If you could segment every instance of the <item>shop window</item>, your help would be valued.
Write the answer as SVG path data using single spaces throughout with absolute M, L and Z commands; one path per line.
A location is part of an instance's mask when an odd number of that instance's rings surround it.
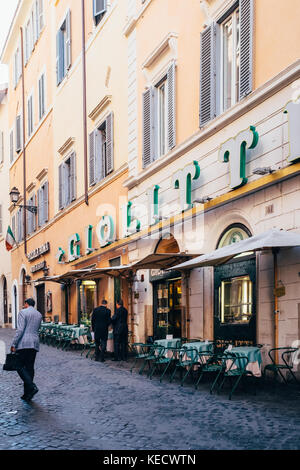
M 168 280 L 157 283 L 154 287 L 154 291 L 156 307 L 156 313 L 154 317 L 154 327 L 155 339 L 161 339 L 166 338 L 166 335 L 173 335 L 174 338 L 181 338 L 181 298 L 182 294 L 181 289 L 181 278 L 173 280 Z
M 92 312 L 96 305 L 96 282 L 92 280 L 87 280 L 81 282 L 80 289 L 80 308 L 81 314 L 80 318 L 82 322 L 90 319 Z
M 253 306 L 253 286 L 249 276 L 241 276 L 222 281 L 220 288 L 220 317 L 221 324 L 248 323 L 252 314 Z

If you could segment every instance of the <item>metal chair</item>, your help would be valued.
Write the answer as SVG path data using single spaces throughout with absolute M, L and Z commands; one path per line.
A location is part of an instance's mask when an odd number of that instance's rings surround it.
M 175 364 L 178 359 L 178 353 L 181 349 L 177 347 L 167 347 L 169 348 L 162 349 L 157 357 L 153 362 L 153 365 L 149 375 L 150 380 L 154 374 L 155 370 L 161 366 L 165 366 L 162 373 L 160 377 L 160 382 L 161 382 L 164 376 L 171 365 L 171 364 Z
M 181 372 L 185 368 L 186 372 L 181 380 L 181 385 L 182 387 L 184 383 L 194 366 L 199 366 L 199 354 L 197 350 L 195 349 L 180 348 L 179 352 L 178 353 L 178 360 L 175 364 L 175 368 L 172 374 L 170 379 L 170 383 L 172 382 L 174 377 L 175 377 L 177 370 L 181 370 Z
M 247 356 L 240 356 L 233 353 L 225 353 L 222 358 L 223 363 L 224 361 L 223 377 L 222 381 L 220 385 L 217 390 L 219 394 L 219 392 L 222 388 L 227 377 L 231 383 L 234 378 L 237 378 L 230 392 L 229 396 L 229 400 L 231 400 L 232 396 L 241 380 L 244 377 L 251 377 L 255 378 L 252 372 L 246 369 L 249 361 Z M 256 388 L 255 391 L 256 394 Z
M 195 384 L 195 389 L 197 389 L 198 385 L 202 379 L 205 373 L 215 373 L 216 375 L 215 379 L 210 389 L 210 393 L 211 395 L 217 383 L 220 376 L 224 371 L 226 366 L 222 356 L 211 352 L 204 352 L 199 354 L 199 363 L 200 367 L 199 370 L 200 372 L 199 377 Z
M 148 375 L 150 374 L 151 368 L 151 363 L 161 356 L 165 349 L 162 345 L 153 344 L 149 349 L 149 351 L 147 355 L 143 358 L 143 364 L 139 371 L 139 374 L 142 374 L 147 364 L 148 364 L 149 370 Z
M 134 355 L 134 361 L 130 370 L 131 374 L 136 364 L 139 359 L 144 360 L 149 354 L 151 348 L 153 348 L 153 344 L 142 343 L 138 342 L 140 343 L 133 343 L 132 346 L 132 351 Z
M 271 364 L 267 364 L 264 369 L 264 378 L 266 378 L 266 371 L 271 370 L 274 374 L 274 382 L 279 374 L 283 380 L 286 385 L 288 382 L 282 371 L 286 370 L 288 374 L 289 371 L 291 375 L 296 384 L 299 384 L 299 382 L 292 370 L 294 365 L 295 353 L 300 349 L 289 347 L 281 347 L 279 348 L 273 348 L 269 350 L 268 354 L 271 360 Z M 276 363 L 275 356 L 275 351 L 282 351 L 281 358 L 283 363 Z

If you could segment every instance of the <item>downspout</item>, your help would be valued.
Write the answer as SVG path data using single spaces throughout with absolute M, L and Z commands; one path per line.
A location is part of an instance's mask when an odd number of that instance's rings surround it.
M 23 108 L 22 117 L 22 125 L 23 155 L 23 194 L 24 204 L 26 207 L 26 157 L 25 134 L 25 97 L 24 74 L 24 59 L 23 36 L 23 30 L 20 26 L 21 40 L 21 45 L 22 79 L 22 104 Z M 24 207 L 23 212 L 23 216 L 24 238 L 24 251 L 26 257 L 27 255 L 27 242 L 26 237 L 27 233 L 26 218 L 26 210 Z
M 184 279 L 186 291 L 186 335 L 187 339 L 190 339 L 190 317 L 189 295 L 189 283 L 190 271 L 187 271 L 185 274 L 185 279 Z
M 277 248 L 272 248 L 274 263 L 274 347 L 278 349 L 278 343 L 279 333 L 278 328 L 279 324 L 279 320 L 278 315 L 279 317 L 278 302 L 278 298 L 276 290 L 277 289 L 278 273 L 278 263 L 277 256 L 279 249 Z M 278 363 L 278 352 L 276 349 L 275 354 L 275 362 Z
M 131 342 L 134 343 L 134 321 L 133 302 L 133 281 L 132 277 L 130 277 L 129 284 L 130 306 L 130 310 L 131 330 L 132 333 L 131 338 Z
M 84 180 L 85 202 L 88 206 L 88 173 L 87 150 L 87 117 L 86 94 L 86 65 L 85 42 L 85 9 L 84 0 L 82 0 L 82 68 L 83 78 L 82 76 L 83 84 L 83 127 L 84 159 Z

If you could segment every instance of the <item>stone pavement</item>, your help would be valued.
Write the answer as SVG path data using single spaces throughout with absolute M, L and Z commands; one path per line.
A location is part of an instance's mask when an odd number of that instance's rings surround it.
M 20 449 L 121 450 L 178 450 L 219 449 L 300 449 L 300 390 L 291 386 L 287 388 L 279 385 L 276 390 L 263 388 L 259 390 L 256 396 L 242 390 L 237 392 L 229 402 L 226 388 L 220 395 L 209 395 L 209 382 L 201 383 L 197 391 L 189 384 L 181 388 L 176 380 L 172 385 L 165 381 L 161 385 L 156 377 L 151 380 L 135 372 L 131 375 L 128 362 L 115 363 L 108 359 L 105 363 L 98 363 L 80 356 L 80 351 L 63 351 L 42 344 L 37 358 L 35 379 L 40 391 L 28 405 L 19 398 L 23 392 L 22 384 L 16 372 L 0 371 L 0 450 Z M 9 350 L 14 331 L 0 328 L 0 340 L 5 341 Z

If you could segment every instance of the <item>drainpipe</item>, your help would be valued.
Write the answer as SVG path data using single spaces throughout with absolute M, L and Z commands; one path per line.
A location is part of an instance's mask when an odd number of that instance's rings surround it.
M 186 335 L 187 339 L 190 339 L 190 317 L 189 312 L 190 314 L 189 297 L 189 281 L 190 271 L 187 271 L 185 274 L 184 283 L 185 281 L 186 295 Z
M 275 348 L 278 348 L 279 339 L 279 335 L 278 326 L 279 320 L 278 315 L 279 317 L 278 302 L 278 297 L 276 292 L 278 277 L 278 262 L 277 258 L 278 248 L 272 248 L 274 263 L 274 340 Z M 275 351 L 275 360 L 277 364 L 278 362 L 278 351 Z
M 20 26 L 21 40 L 21 59 L 22 65 L 21 63 L 22 69 L 22 104 L 23 108 L 22 117 L 22 123 L 23 151 L 23 193 L 24 205 L 26 205 L 26 158 L 25 135 L 25 97 L 24 74 L 24 58 L 23 35 L 23 30 Z M 23 212 L 23 216 L 24 238 L 24 252 L 27 257 L 27 242 L 26 238 L 27 234 L 26 217 L 26 210 L 24 207 Z
M 84 178 L 85 198 L 85 202 L 88 206 L 88 173 L 87 150 L 87 117 L 86 94 L 86 65 L 85 42 L 85 9 L 84 0 L 82 0 L 82 62 L 83 84 L 83 120 L 84 154 Z

